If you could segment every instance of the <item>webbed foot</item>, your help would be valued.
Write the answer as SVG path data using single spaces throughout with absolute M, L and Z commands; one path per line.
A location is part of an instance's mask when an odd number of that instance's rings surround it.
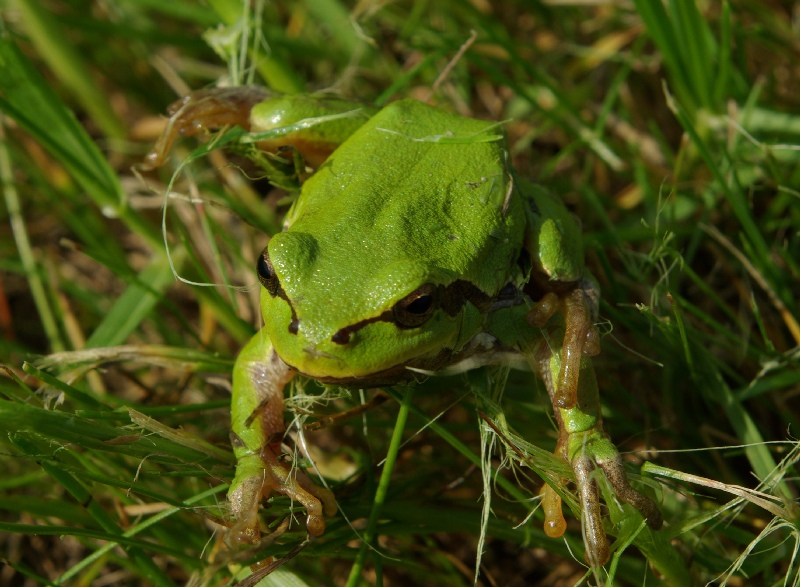
M 274 494 L 282 494 L 303 505 L 307 511 L 306 526 L 309 535 L 319 536 L 326 530 L 324 516 L 333 516 L 337 510 L 336 499 L 331 491 L 312 482 L 304 472 L 295 468 L 278 454 L 273 444 L 262 447 L 260 452 L 240 459 L 237 465 L 237 473 L 228 494 L 228 500 L 236 522 L 226 533 L 225 540 L 229 547 L 234 548 L 249 544 L 257 544 L 261 537 L 259 526 L 258 513 L 262 499 L 267 498 Z

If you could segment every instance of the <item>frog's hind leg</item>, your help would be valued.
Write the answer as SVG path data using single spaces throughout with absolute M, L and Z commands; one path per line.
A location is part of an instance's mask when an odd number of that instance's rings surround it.
M 240 353 L 234 371 L 231 417 L 233 430 L 232 443 L 237 460 L 236 474 L 227 494 L 235 522 L 224 538 L 230 547 L 258 543 L 260 539 L 258 512 L 263 498 L 267 498 L 275 493 L 282 494 L 303 505 L 307 512 L 306 526 L 309 534 L 319 536 L 325 529 L 324 515 L 332 516 L 336 513 L 337 505 L 332 492 L 326 488 L 317 486 L 304 472 L 296 468 L 281 449 L 285 428 L 283 417 L 283 389 L 295 374 L 276 354 L 262 333 L 258 333 Z

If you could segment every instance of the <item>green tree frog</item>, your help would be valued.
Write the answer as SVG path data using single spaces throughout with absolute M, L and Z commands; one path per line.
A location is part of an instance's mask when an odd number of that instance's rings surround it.
M 621 500 L 635 506 L 653 529 L 660 528 L 663 519 L 655 503 L 629 486 L 619 453 L 603 429 L 599 399 L 591 358 L 600 351 L 595 323 L 599 290 L 585 267 L 579 226 L 559 198 L 517 177 L 510 163 L 505 137 L 498 124 L 462 117 L 413 100 L 400 100 L 380 108 L 322 95 L 270 96 L 264 89 L 246 87 L 195 92 L 174 105 L 167 129 L 148 159 L 159 166 L 175 137 L 236 124 L 249 132 L 249 139 L 268 151 L 293 149 L 315 168 L 287 215 L 284 231 L 273 236 L 257 261 L 264 326 L 240 352 L 233 371 L 232 443 L 239 464 L 228 497 L 235 522 L 225 536 L 229 545 L 252 544 L 260 540 L 258 512 L 262 499 L 278 492 L 306 506 L 308 533 L 319 536 L 337 508 L 333 494 L 293 468 L 280 448 L 284 430 L 284 386 L 297 375 L 352 388 L 368 388 L 412 382 L 422 374 L 443 373 L 522 358 L 539 373 L 549 392 L 559 430 L 556 454 L 572 465 L 583 512 L 587 561 L 594 566 L 606 564 L 610 550 L 601 519 L 598 487 L 591 473 L 600 468 Z M 566 527 L 557 493 L 545 486 L 545 531 L 559 537 Z

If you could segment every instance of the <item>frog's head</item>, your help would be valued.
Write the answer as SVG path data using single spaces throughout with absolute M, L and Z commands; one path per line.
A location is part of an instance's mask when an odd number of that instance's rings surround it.
M 287 217 L 288 230 L 273 236 L 258 265 L 263 288 L 262 307 L 266 330 L 279 357 L 302 373 L 317 380 L 347 382 L 353 385 L 393 381 L 386 373 L 408 377 L 408 368 L 437 370 L 453 359 L 449 356 L 480 332 L 490 300 L 510 281 L 524 235 L 524 214 L 509 171 L 505 143 L 493 124 L 445 113 L 415 101 L 398 101 L 385 107 L 345 141 L 307 181 Z
M 407 257 L 400 252 L 390 255 L 368 250 L 359 251 L 357 242 L 340 248 L 327 244 L 321 247 L 315 237 L 307 233 L 290 231 L 275 235 L 258 260 L 258 274 L 263 287 L 261 301 L 266 330 L 277 353 L 284 361 L 304 375 L 323 381 L 357 384 L 361 381 L 387 383 L 409 377 L 408 366 L 434 369 L 465 336 L 465 311 L 477 316 L 476 306 L 487 303 L 488 296 L 454 277 L 452 272 Z M 470 309 L 466 310 L 467 300 L 472 302 Z

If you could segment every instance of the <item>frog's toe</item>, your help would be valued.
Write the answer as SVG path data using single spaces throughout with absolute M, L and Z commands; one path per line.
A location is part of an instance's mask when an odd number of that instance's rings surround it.
M 663 517 L 657 505 L 651 500 L 632 488 L 627 479 L 621 457 L 617 454 L 615 458 L 597 461 L 615 492 L 618 498 L 636 508 L 644 518 L 651 529 L 658 530 L 663 526 Z
M 548 292 L 537 302 L 531 307 L 526 316 L 528 323 L 535 328 L 544 328 L 551 317 L 557 313 L 561 308 L 561 301 L 555 292 Z
M 557 391 L 553 400 L 554 405 L 559 408 L 571 409 L 576 405 L 578 396 L 579 375 L 583 358 L 597 355 L 600 351 L 599 340 L 599 333 L 593 323 L 591 307 L 586 298 L 584 289 L 576 288 L 562 299 L 565 328 L 561 356 L 561 366 L 558 378 Z
M 602 430 L 595 429 L 585 433 L 571 435 L 569 442 L 569 459 L 575 475 L 583 516 L 585 541 L 587 545 L 586 560 L 591 566 L 601 566 L 607 562 L 610 552 L 601 519 L 598 487 L 594 477 L 595 468 L 599 467 L 608 480 L 616 495 L 620 500 L 633 506 L 641 513 L 649 527 L 654 530 L 660 529 L 664 521 L 657 505 L 651 500 L 632 488 L 628 481 L 621 457 L 614 445 Z
M 226 532 L 225 541 L 229 547 L 235 548 L 247 545 L 258 544 L 261 538 L 258 514 L 262 500 L 274 494 L 282 494 L 299 503 L 306 508 L 307 515 L 306 524 L 308 533 L 313 536 L 319 536 L 326 530 L 325 516 L 333 516 L 338 509 L 333 493 L 326 488 L 315 485 L 303 471 L 292 467 L 291 462 L 284 461 L 268 444 L 260 451 L 240 460 L 237 466 L 237 474 L 227 497 L 236 523 Z
M 584 541 L 586 545 L 585 560 L 591 567 L 599 567 L 605 565 L 611 556 L 607 538 L 602 522 L 599 499 L 599 492 L 597 484 L 591 475 L 595 468 L 593 460 L 587 456 L 580 456 L 572 461 L 572 467 L 576 477 L 579 500 L 581 504 Z
M 298 469 L 292 469 L 291 464 L 278 459 L 269 448 L 265 447 L 264 452 L 270 454 L 261 455 L 268 467 L 264 482 L 263 492 L 266 497 L 271 493 L 280 493 L 301 504 L 306 508 L 307 514 L 306 524 L 308 533 L 314 536 L 319 536 L 324 532 L 326 525 L 324 515 L 335 515 L 337 508 L 336 501 L 331 491 L 312 482 L 305 472 Z
M 326 528 L 325 515 L 332 516 L 338 511 L 336 502 L 331 491 L 315 484 L 301 471 L 296 471 L 296 476 L 277 490 L 305 506 L 307 512 L 306 527 L 309 534 L 316 537 L 323 534 Z
M 262 481 L 260 477 L 248 477 L 238 484 L 234 483 L 228 495 L 228 500 L 236 522 L 225 534 L 224 540 L 230 549 L 237 549 L 247 545 L 253 545 L 258 543 L 261 536 L 259 528 L 258 512 L 262 497 Z
M 566 532 L 567 524 L 562 509 L 562 499 L 550 485 L 545 483 L 542 489 L 542 506 L 544 513 L 544 531 L 547 536 L 551 538 L 559 538 Z
M 547 293 L 528 311 L 526 318 L 531 325 L 538 328 L 544 328 L 552 316 L 558 313 L 564 314 L 564 332 L 560 357 L 560 366 L 558 375 L 554 382 L 553 404 L 555 408 L 568 409 L 574 408 L 578 401 L 579 375 L 584 357 L 596 356 L 600 351 L 600 335 L 593 323 L 593 310 L 586 290 L 580 287 L 576 287 L 567 293 L 560 296 L 552 292 Z
M 298 472 L 297 479 L 304 491 L 315 498 L 321 504 L 322 510 L 325 516 L 330 517 L 336 514 L 338 507 L 335 497 L 332 491 L 325 487 L 320 486 L 311 481 L 305 473 Z

